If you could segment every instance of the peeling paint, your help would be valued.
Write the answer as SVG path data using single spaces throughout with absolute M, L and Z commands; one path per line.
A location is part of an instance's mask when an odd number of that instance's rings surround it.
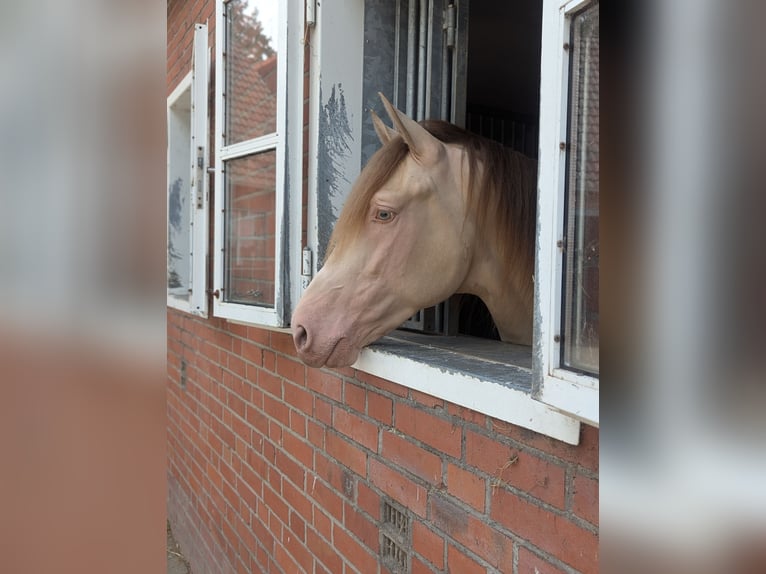
M 350 182 L 346 176 L 344 167 L 347 159 L 352 153 L 351 146 L 353 139 L 350 120 L 342 85 L 340 83 L 332 85 L 328 101 L 324 103 L 320 86 L 320 103 L 318 150 L 318 183 L 317 204 L 318 236 L 318 262 L 323 261 L 331 233 L 350 187 Z

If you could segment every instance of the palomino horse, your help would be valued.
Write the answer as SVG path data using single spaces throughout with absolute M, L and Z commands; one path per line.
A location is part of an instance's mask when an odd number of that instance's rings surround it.
M 418 310 L 436 304 L 455 293 L 471 293 L 481 298 L 489 309 L 503 341 L 530 345 L 532 333 L 533 273 L 536 193 L 536 163 L 520 154 L 447 123 L 431 121 L 420 124 L 395 109 L 381 94 L 384 106 L 396 129 L 387 128 L 373 112 L 373 122 L 383 147 L 373 155 L 355 183 L 332 234 L 326 260 L 299 302 L 292 318 L 293 339 L 299 356 L 308 365 L 338 367 L 354 364 L 361 349 L 398 327 Z

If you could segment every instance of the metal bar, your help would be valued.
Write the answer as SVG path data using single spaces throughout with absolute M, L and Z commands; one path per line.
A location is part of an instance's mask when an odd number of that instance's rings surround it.
M 445 11 L 443 19 L 445 23 L 443 27 L 442 56 L 440 105 L 440 119 L 448 121 L 451 119 L 449 114 L 450 106 L 450 94 L 449 94 L 451 82 L 450 75 L 450 50 L 447 40 L 448 32 L 446 24 L 448 20 L 445 7 Z
M 432 77 L 433 75 L 433 63 L 432 58 L 434 37 L 433 39 L 434 29 L 434 0 L 428 0 L 427 44 L 426 65 L 426 76 L 425 103 L 424 118 L 431 118 Z
M 426 58 L 427 38 L 427 7 L 426 0 L 419 0 L 419 22 L 418 45 L 418 67 L 417 71 L 418 77 L 417 106 L 416 119 L 419 121 L 424 119 L 425 105 Z
M 395 108 L 399 109 L 399 75 L 401 39 L 400 31 L 401 15 L 401 0 L 396 0 L 395 21 L 394 58 L 393 99 L 393 104 Z
M 414 111 L 415 95 L 414 91 L 415 57 L 416 27 L 415 29 L 417 14 L 416 0 L 409 0 L 408 29 L 407 58 L 406 98 L 406 105 L 405 112 L 408 116 L 412 117 Z

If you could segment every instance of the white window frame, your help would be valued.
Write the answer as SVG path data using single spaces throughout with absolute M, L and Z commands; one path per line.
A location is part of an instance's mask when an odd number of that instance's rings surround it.
M 302 99 L 303 48 L 300 44 L 303 21 L 302 3 L 294 0 L 273 0 L 279 2 L 279 35 L 277 49 L 279 56 L 277 71 L 277 108 L 276 131 L 250 140 L 226 145 L 223 133 L 226 125 L 224 100 L 225 46 L 225 6 L 228 0 L 216 0 L 216 63 L 215 118 L 215 197 L 213 277 L 214 285 L 213 315 L 234 321 L 273 328 L 286 326 L 289 322 L 288 305 L 290 284 L 289 275 L 300 276 L 300 257 L 290 259 L 287 255 L 293 245 L 300 245 L 302 158 L 302 135 L 303 113 Z M 276 171 L 275 202 L 275 249 L 274 306 L 266 307 L 224 301 L 225 191 L 224 170 L 226 161 L 268 151 L 275 151 Z M 288 22 L 300 22 L 300 24 L 288 26 Z M 290 226 L 292 220 L 299 224 Z
M 209 120 L 208 111 L 209 62 L 208 41 L 208 28 L 206 24 L 197 23 L 194 27 L 192 69 L 176 87 L 167 99 L 168 153 L 168 190 L 171 183 L 171 163 L 172 127 L 171 108 L 185 92 L 190 91 L 191 103 L 191 135 L 189 143 L 192 163 L 189 167 L 190 171 L 190 194 L 188 198 L 190 212 L 190 227 L 189 231 L 190 249 L 190 285 L 174 289 L 167 288 L 167 305 L 185 312 L 204 317 L 208 316 L 207 293 L 208 221 L 209 190 L 207 168 L 209 159 L 208 130 Z M 176 296 L 177 289 L 183 289 L 189 292 L 189 297 L 185 299 Z
M 566 199 L 565 169 L 567 152 L 560 144 L 567 141 L 570 53 L 564 46 L 569 42 L 571 15 L 585 7 L 592 0 L 543 0 L 543 17 L 541 71 L 539 184 L 538 197 L 538 239 L 535 280 L 538 319 L 535 336 L 535 371 L 538 378 L 536 397 L 541 401 L 590 425 L 599 426 L 599 378 L 570 371 L 561 366 L 562 284 L 563 258 L 560 246 L 564 241 L 564 210 Z

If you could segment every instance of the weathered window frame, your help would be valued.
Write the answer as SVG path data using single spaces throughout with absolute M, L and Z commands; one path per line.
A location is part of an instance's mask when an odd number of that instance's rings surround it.
M 256 138 L 227 145 L 224 136 L 226 121 L 224 98 L 226 65 L 225 60 L 226 33 L 225 10 L 228 0 L 217 0 L 216 5 L 216 64 L 215 115 L 215 198 L 213 276 L 213 315 L 235 321 L 275 328 L 288 326 L 289 318 L 291 278 L 300 275 L 300 258 L 290 258 L 287 254 L 300 247 L 302 148 L 303 100 L 302 96 L 303 72 L 303 48 L 300 44 L 303 30 L 303 3 L 292 0 L 279 0 L 279 23 L 277 81 L 277 114 L 275 131 Z M 274 306 L 258 306 L 226 301 L 223 296 L 225 271 L 224 247 L 225 243 L 225 162 L 261 153 L 274 151 L 276 163 L 275 208 L 275 251 Z
M 536 300 L 535 343 L 534 353 L 535 395 L 540 401 L 589 424 L 599 426 L 599 378 L 564 369 L 561 364 L 562 277 L 563 267 L 564 217 L 566 197 L 566 147 L 560 144 L 567 141 L 567 126 L 569 107 L 569 53 L 565 45 L 569 41 L 571 16 L 586 7 L 592 0 L 544 0 L 541 68 L 541 93 L 538 216 L 538 239 L 535 276 Z
M 176 288 L 167 287 L 167 305 L 185 312 L 204 317 L 208 316 L 207 293 L 208 221 L 209 190 L 206 170 L 209 156 L 208 133 L 208 93 L 209 79 L 208 28 L 206 24 L 196 23 L 194 30 L 192 69 L 179 83 L 167 99 L 168 158 L 167 163 L 168 189 L 168 215 L 170 211 L 170 190 L 173 178 L 180 172 L 188 169 L 189 187 L 183 194 L 188 202 L 189 218 L 188 240 L 189 244 L 189 284 Z M 188 118 L 178 118 L 175 108 L 188 93 L 190 103 L 188 131 L 190 135 L 188 141 L 178 141 L 179 131 L 186 130 L 178 125 Z M 173 151 L 177 145 L 189 147 L 189 156 L 191 160 L 187 166 L 177 166 Z M 180 297 L 180 293 L 188 293 L 188 297 Z

